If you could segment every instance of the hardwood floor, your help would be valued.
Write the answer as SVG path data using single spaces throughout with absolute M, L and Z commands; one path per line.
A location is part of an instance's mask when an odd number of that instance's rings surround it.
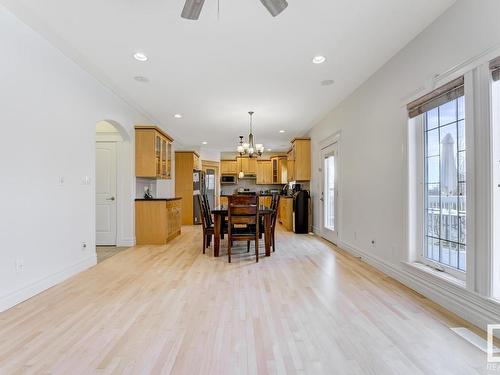
M 277 231 L 277 252 L 269 258 L 262 257 L 259 263 L 246 254 L 246 245 L 236 249 L 232 264 L 228 264 L 225 255 L 218 258 L 202 254 L 200 227 L 184 227 L 182 235 L 165 246 L 142 246 L 129 249 L 0 315 L 0 374 L 312 374 L 486 374 L 486 355 L 451 331 L 449 327 L 471 327 L 460 319 L 351 256 L 312 236 Z

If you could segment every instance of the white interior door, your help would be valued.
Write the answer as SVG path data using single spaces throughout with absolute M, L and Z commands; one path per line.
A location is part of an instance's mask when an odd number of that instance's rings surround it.
M 322 237 L 333 243 L 337 243 L 338 237 L 338 206 L 338 144 L 335 143 L 322 149 L 321 156 L 322 164 L 321 168 L 322 174 L 322 191 L 321 195 L 322 211 L 322 227 L 321 229 Z
M 96 245 L 116 245 L 116 223 L 117 219 L 116 208 L 116 189 L 117 185 L 116 166 L 116 143 L 112 142 L 97 142 L 96 145 Z

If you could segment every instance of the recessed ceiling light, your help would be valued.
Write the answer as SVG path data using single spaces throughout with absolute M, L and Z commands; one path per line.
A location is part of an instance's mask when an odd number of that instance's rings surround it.
M 204 145 L 207 145 L 209 143 L 206 141 L 200 142 Z
M 322 82 L 321 80 L 321 85 L 324 86 L 328 86 L 334 84 L 334 80 L 323 80 Z
M 144 83 L 149 82 L 149 79 L 143 76 L 135 76 L 134 78 L 136 81 Z
M 278 132 L 283 133 L 287 132 L 285 131 L 287 130 L 281 130 Z
M 182 114 L 176 113 L 178 114 L 174 114 L 174 118 L 179 119 L 181 119 L 183 117 Z
M 141 52 L 135 52 L 133 56 L 137 61 L 144 62 L 148 60 L 148 56 Z
M 315 64 L 321 64 L 325 62 L 326 61 L 326 57 L 321 55 L 319 55 L 314 57 L 313 56 L 312 62 Z

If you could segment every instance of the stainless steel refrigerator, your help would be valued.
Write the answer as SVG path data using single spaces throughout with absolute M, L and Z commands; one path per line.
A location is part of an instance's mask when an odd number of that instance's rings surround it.
M 205 194 L 205 173 L 200 170 L 194 170 L 193 173 L 193 221 L 195 225 L 202 224 L 201 217 L 201 210 L 199 206 L 198 197 L 196 196 Z

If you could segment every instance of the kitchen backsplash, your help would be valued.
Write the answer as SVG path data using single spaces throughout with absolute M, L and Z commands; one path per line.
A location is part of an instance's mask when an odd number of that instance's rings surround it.
M 248 189 L 256 192 L 265 191 L 271 189 L 276 189 L 281 190 L 283 185 L 257 185 L 254 179 L 243 179 L 239 180 L 237 184 L 227 185 L 221 185 L 221 192 L 224 196 L 224 194 L 232 194 L 238 191 L 238 189 Z

